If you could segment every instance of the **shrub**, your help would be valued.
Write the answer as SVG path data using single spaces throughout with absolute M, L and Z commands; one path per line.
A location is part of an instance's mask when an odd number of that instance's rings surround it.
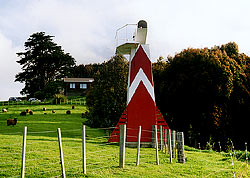
M 206 149 L 209 150 L 213 150 L 214 148 L 215 143 L 213 141 L 211 137 L 210 137 L 208 142 L 206 144 Z
M 58 104 L 61 102 L 59 101 L 64 102 L 65 102 L 67 98 L 66 97 L 65 95 L 61 94 L 55 94 L 53 99 L 52 102 L 54 104 Z
M 233 150 L 232 140 L 228 138 L 227 142 L 225 146 L 225 151 L 228 152 L 232 152 Z
M 86 101 L 88 108 L 89 112 L 86 116 L 87 120 L 88 118 L 87 124 L 92 127 L 106 127 L 115 126 L 119 120 L 120 117 L 126 107 L 127 80 L 128 64 L 125 58 L 121 56 L 115 56 L 107 62 L 103 63 L 101 67 L 94 77 L 94 81 L 91 88 L 88 89 L 86 97 Z

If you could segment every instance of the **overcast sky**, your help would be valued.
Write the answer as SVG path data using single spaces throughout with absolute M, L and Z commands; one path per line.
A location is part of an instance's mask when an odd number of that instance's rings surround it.
M 24 44 L 31 34 L 42 31 L 49 35 L 55 36 L 54 41 L 75 58 L 78 64 L 84 64 L 107 61 L 115 53 L 115 33 L 118 28 L 128 23 L 136 23 L 142 19 L 148 21 L 148 44 L 150 44 L 151 57 L 153 62 L 160 56 L 166 57 L 170 55 L 172 56 L 184 49 L 190 47 L 197 48 L 210 47 L 227 43 L 234 40 L 239 46 L 240 52 L 250 55 L 250 0 L 244 0 L 153 0 L 45 0 L 0 0 L 0 100 L 6 100 L 11 96 L 20 96 L 19 92 L 25 85 L 14 82 L 16 73 L 21 72 L 21 66 L 15 62 L 20 59 L 15 54 L 24 50 Z

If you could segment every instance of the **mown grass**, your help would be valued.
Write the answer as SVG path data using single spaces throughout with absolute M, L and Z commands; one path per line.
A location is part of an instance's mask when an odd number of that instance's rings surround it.
M 82 124 L 86 119 L 81 117 L 81 113 L 86 111 L 85 106 L 76 105 L 75 109 L 71 109 L 71 105 L 22 105 L 18 106 L 8 106 L 8 113 L 0 113 L 0 177 L 20 177 L 21 167 L 22 139 L 22 134 L 24 126 L 28 127 L 26 154 L 26 177 L 53 177 L 60 176 L 61 172 L 58 141 L 57 136 L 57 128 L 61 128 L 65 167 L 67 177 L 233 177 L 233 173 L 231 157 L 224 153 L 218 153 L 211 151 L 202 151 L 188 147 L 185 147 L 186 164 L 177 163 L 175 159 L 171 165 L 169 161 L 169 155 L 162 151 L 159 153 L 160 159 L 160 165 L 156 165 L 155 149 L 151 148 L 141 148 L 140 165 L 136 167 L 136 148 L 126 148 L 126 163 L 124 169 L 119 168 L 119 148 L 118 144 L 107 144 L 108 135 L 108 131 L 104 129 L 98 129 L 86 128 L 87 152 L 87 175 L 82 175 L 82 153 L 81 132 Z M 246 167 L 246 163 L 242 161 L 238 161 L 234 158 L 235 169 L 237 177 L 250 177 L 250 172 Z M 16 126 L 6 126 L 6 119 L 15 117 L 19 118 Z M 20 112 L 30 108 L 35 115 L 19 116 Z M 72 110 L 72 115 L 66 115 L 66 110 Z M 42 111 L 43 106 L 47 108 L 47 111 Z M 57 112 L 52 114 L 52 109 Z

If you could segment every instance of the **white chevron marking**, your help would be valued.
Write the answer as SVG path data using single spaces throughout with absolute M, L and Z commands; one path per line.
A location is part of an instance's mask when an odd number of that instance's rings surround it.
M 129 55 L 131 55 L 130 58 L 130 63 L 134 58 L 134 57 L 140 46 L 142 47 L 146 55 L 151 62 L 150 55 L 149 45 L 147 44 L 143 45 L 139 45 L 136 49 L 135 52 L 134 50 L 132 54 Z
M 134 94 L 141 81 L 142 81 L 147 90 L 154 102 L 155 102 L 155 100 L 154 89 L 152 85 L 148 79 L 142 68 L 140 68 L 133 81 L 130 87 L 129 86 L 128 96 L 128 100 L 127 105 L 128 105 Z

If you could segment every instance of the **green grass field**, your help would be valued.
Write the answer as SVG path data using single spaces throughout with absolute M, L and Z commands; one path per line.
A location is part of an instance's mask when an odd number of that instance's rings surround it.
M 81 133 L 82 123 L 86 120 L 81 117 L 81 113 L 86 111 L 85 106 L 76 105 L 74 110 L 70 105 L 11 105 L 9 106 L 2 106 L 2 108 L 9 108 L 7 113 L 0 113 L 0 177 L 20 177 L 21 169 L 23 129 L 26 125 L 28 129 L 27 136 L 26 159 L 26 166 L 25 173 L 26 177 L 60 177 L 61 173 L 59 150 L 57 134 L 57 128 L 61 128 L 65 167 L 67 177 L 226 177 L 224 178 L 233 177 L 233 172 L 231 158 L 225 153 L 218 153 L 211 151 L 201 151 L 189 147 L 185 147 L 186 164 L 177 163 L 175 159 L 171 165 L 169 161 L 169 155 L 159 151 L 160 165 L 156 165 L 155 149 L 151 148 L 141 148 L 140 165 L 136 167 L 136 148 L 126 148 L 126 161 L 124 169 L 119 168 L 119 148 L 118 144 L 107 144 L 108 135 L 108 131 L 104 129 L 93 129 L 86 126 L 87 156 L 87 175 L 82 175 L 82 154 Z M 244 161 L 237 161 L 234 157 L 234 164 L 236 173 L 236 177 L 250 177 L 250 172 Z M 6 119 L 18 117 L 17 125 L 13 126 L 7 126 Z M 20 112 L 30 108 L 34 113 L 34 115 L 20 116 Z M 71 110 L 72 114 L 66 115 L 66 110 Z M 57 113 L 51 113 L 53 109 Z M 43 111 L 44 106 L 47 110 Z

